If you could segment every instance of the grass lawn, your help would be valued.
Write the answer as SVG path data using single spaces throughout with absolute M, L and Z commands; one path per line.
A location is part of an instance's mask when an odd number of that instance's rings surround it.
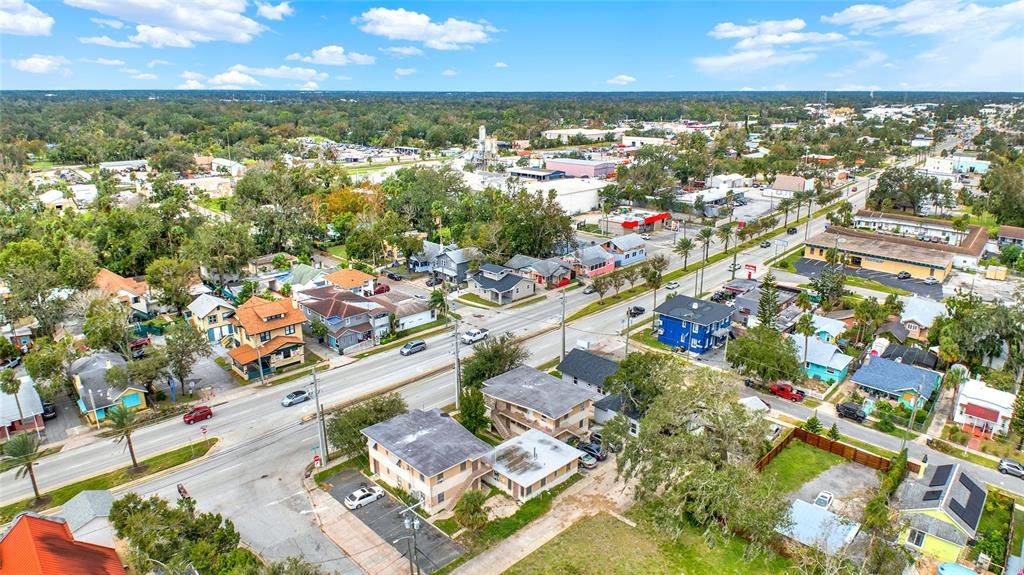
M 473 293 L 467 293 L 460 296 L 458 300 L 478 306 L 492 307 L 500 307 L 499 304 L 489 301 Z
M 846 436 L 841 436 L 841 441 L 869 452 L 873 453 L 882 457 L 890 459 L 896 456 L 896 452 L 879 447 L 873 444 L 862 441 Z
M 930 445 L 932 448 L 955 457 L 975 464 L 993 469 L 997 469 L 998 465 L 997 461 L 981 455 L 965 450 L 963 447 L 952 444 L 942 440 L 937 440 L 933 439 Z
M 553 368 L 558 365 L 561 361 L 561 357 L 557 357 L 544 363 L 535 368 L 541 371 L 547 371 Z
M 129 473 L 129 466 L 61 487 L 44 494 L 49 500 L 44 507 L 54 507 L 62 505 L 83 490 L 107 490 L 118 486 L 177 466 L 203 456 L 218 442 L 218 438 L 214 437 L 205 442 L 198 442 L 141 461 L 142 472 L 135 474 Z M 27 499 L 0 507 L 0 523 L 7 523 L 17 514 L 23 511 L 32 509 L 32 499 Z
M 28 168 L 34 170 L 44 170 L 52 168 L 57 165 L 55 162 L 44 160 L 37 160 L 27 165 Z
M 656 336 L 652 335 L 647 329 L 642 330 L 642 331 L 631 336 L 631 339 L 637 342 L 652 348 L 669 352 L 672 352 L 672 347 L 659 341 Z
M 802 485 L 815 477 L 829 468 L 845 461 L 843 457 L 813 447 L 800 441 L 792 441 L 780 454 L 763 469 L 763 476 L 774 480 L 779 490 L 784 493 L 789 493 L 797 490 Z
M 345 244 L 338 244 L 340 245 L 331 246 L 327 248 L 327 252 L 333 256 L 343 260 L 348 260 L 347 250 Z
M 1012 522 L 1014 527 L 1013 537 L 1010 543 L 1010 553 L 1018 556 L 1021 552 L 1022 543 L 1024 543 L 1024 510 L 1018 509 L 1013 512 Z
M 230 207 L 230 198 L 225 197 L 223 198 L 203 198 L 196 201 L 197 204 L 205 208 L 220 213 L 226 213 Z
M 862 288 L 889 294 L 906 295 L 911 295 L 910 291 L 899 288 L 895 288 L 870 279 L 853 276 L 847 276 L 845 284 L 849 286 Z
M 776 261 L 771 264 L 774 268 L 795 272 L 796 270 L 794 263 L 803 257 L 804 247 L 802 244 L 787 254 L 784 254 Z
M 712 545 L 702 536 L 703 530 L 696 527 L 685 528 L 675 541 L 643 523 L 633 528 L 607 513 L 600 513 L 581 520 L 512 567 L 505 575 L 549 574 L 554 575 L 582 574 L 593 575 L 613 575 L 663 573 L 690 575 L 772 575 L 788 572 L 792 566 L 789 560 L 773 554 L 765 554 L 749 560 L 743 556 L 747 543 L 739 538 L 711 536 Z
M 977 538 L 979 544 L 970 548 L 969 556 L 972 560 L 977 558 L 979 552 L 984 551 L 994 558 L 997 564 L 1005 554 L 1010 525 L 1012 505 L 1012 499 L 998 490 L 990 488 L 980 520 L 977 531 Z M 991 568 L 997 575 L 1003 571 L 997 566 L 993 565 Z
M 446 534 L 451 536 L 458 531 L 461 527 L 453 516 L 452 517 L 435 521 L 434 525 Z
M 345 469 L 354 469 L 362 471 L 366 475 L 370 474 L 367 457 L 359 456 L 361 457 L 352 458 L 337 464 L 328 467 L 314 474 L 312 479 L 320 486 L 330 477 Z
M 515 309 L 525 307 L 537 303 L 544 301 L 547 299 L 545 295 L 538 295 L 520 301 L 510 306 L 510 309 Z
M 486 430 L 482 429 L 477 431 L 475 435 L 479 438 L 492 446 L 497 446 L 504 441 L 498 436 Z

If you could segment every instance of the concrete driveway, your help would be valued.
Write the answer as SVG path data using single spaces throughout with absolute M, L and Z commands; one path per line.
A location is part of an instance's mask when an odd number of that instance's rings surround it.
M 938 283 L 930 285 L 918 279 L 899 280 L 896 275 L 870 270 L 846 267 L 845 271 L 847 275 L 873 280 L 890 287 L 907 290 L 920 296 L 939 301 L 943 298 L 943 286 Z M 828 263 L 802 258 L 793 263 L 798 274 L 811 278 L 816 277 Z
M 798 499 L 811 503 L 821 491 L 829 491 L 835 496 L 829 509 L 836 513 L 857 521 L 863 519 L 863 508 L 871 494 L 872 490 L 879 485 L 878 471 L 865 466 L 850 462 L 836 465 L 823 472 L 787 496 L 790 501 Z
M 388 494 L 384 498 L 351 512 L 380 537 L 394 546 L 397 551 L 407 558 L 408 544 L 405 540 L 394 543 L 400 538 L 412 534 L 405 527 L 401 512 L 406 506 Z M 416 563 L 422 572 L 431 573 L 441 568 L 462 555 L 463 549 L 430 523 L 421 519 L 421 529 L 417 532 L 416 549 Z M 329 492 L 336 500 L 343 503 L 344 498 L 352 492 L 361 487 L 374 484 L 370 480 L 356 470 L 346 469 L 331 477 L 327 481 L 331 486 Z

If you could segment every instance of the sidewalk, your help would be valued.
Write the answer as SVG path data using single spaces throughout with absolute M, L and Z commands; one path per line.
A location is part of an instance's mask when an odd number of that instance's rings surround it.
M 632 489 L 616 479 L 615 459 L 611 457 L 592 472 L 555 499 L 549 512 L 493 547 L 468 561 L 454 571 L 452 575 L 499 575 L 558 535 L 582 518 L 605 511 L 618 515 L 632 504 Z

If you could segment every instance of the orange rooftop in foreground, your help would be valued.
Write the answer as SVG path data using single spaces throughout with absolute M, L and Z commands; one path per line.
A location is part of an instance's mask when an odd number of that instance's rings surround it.
M 32 513 L 23 513 L 16 517 L 11 529 L 0 538 L 0 575 L 127 575 L 122 563 L 115 551 L 111 548 L 75 540 L 68 525 L 63 519 L 45 517 Z

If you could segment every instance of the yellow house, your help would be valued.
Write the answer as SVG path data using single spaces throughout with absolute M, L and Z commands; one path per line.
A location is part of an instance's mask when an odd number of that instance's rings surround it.
M 302 363 L 304 359 L 304 343 L 301 326 L 307 319 L 291 298 L 270 301 L 254 296 L 238 307 L 230 320 L 234 328 L 232 339 L 233 348 L 228 353 L 233 371 L 248 380 L 271 374 L 278 369 Z
M 187 306 L 186 317 L 196 330 L 206 335 L 209 342 L 214 343 L 221 342 L 234 335 L 234 325 L 232 321 L 236 310 L 235 306 L 223 299 L 210 294 L 201 294 Z
M 905 481 L 900 497 L 900 513 L 906 524 L 898 539 L 900 543 L 915 551 L 941 562 L 955 562 L 969 541 L 977 536 L 977 530 L 987 497 L 987 491 L 984 484 L 973 479 L 966 474 L 960 464 L 946 464 L 928 468 L 923 478 Z
M 507 439 L 533 429 L 565 442 L 572 436 L 582 440 L 589 435 L 590 422 L 594 416 L 594 407 L 591 393 L 581 387 L 555 378 L 549 374 L 527 366 L 521 366 L 485 381 L 482 391 L 490 420 L 500 435 Z
M 71 365 L 70 369 L 73 385 L 79 397 L 77 404 L 82 414 L 93 424 L 103 421 L 107 416 L 107 412 L 113 408 L 121 408 L 135 411 L 147 409 L 146 389 L 130 384 L 123 390 L 113 386 L 107 381 L 106 374 L 113 367 L 125 368 L 127 364 L 121 355 L 111 352 L 99 352 L 77 359 Z

